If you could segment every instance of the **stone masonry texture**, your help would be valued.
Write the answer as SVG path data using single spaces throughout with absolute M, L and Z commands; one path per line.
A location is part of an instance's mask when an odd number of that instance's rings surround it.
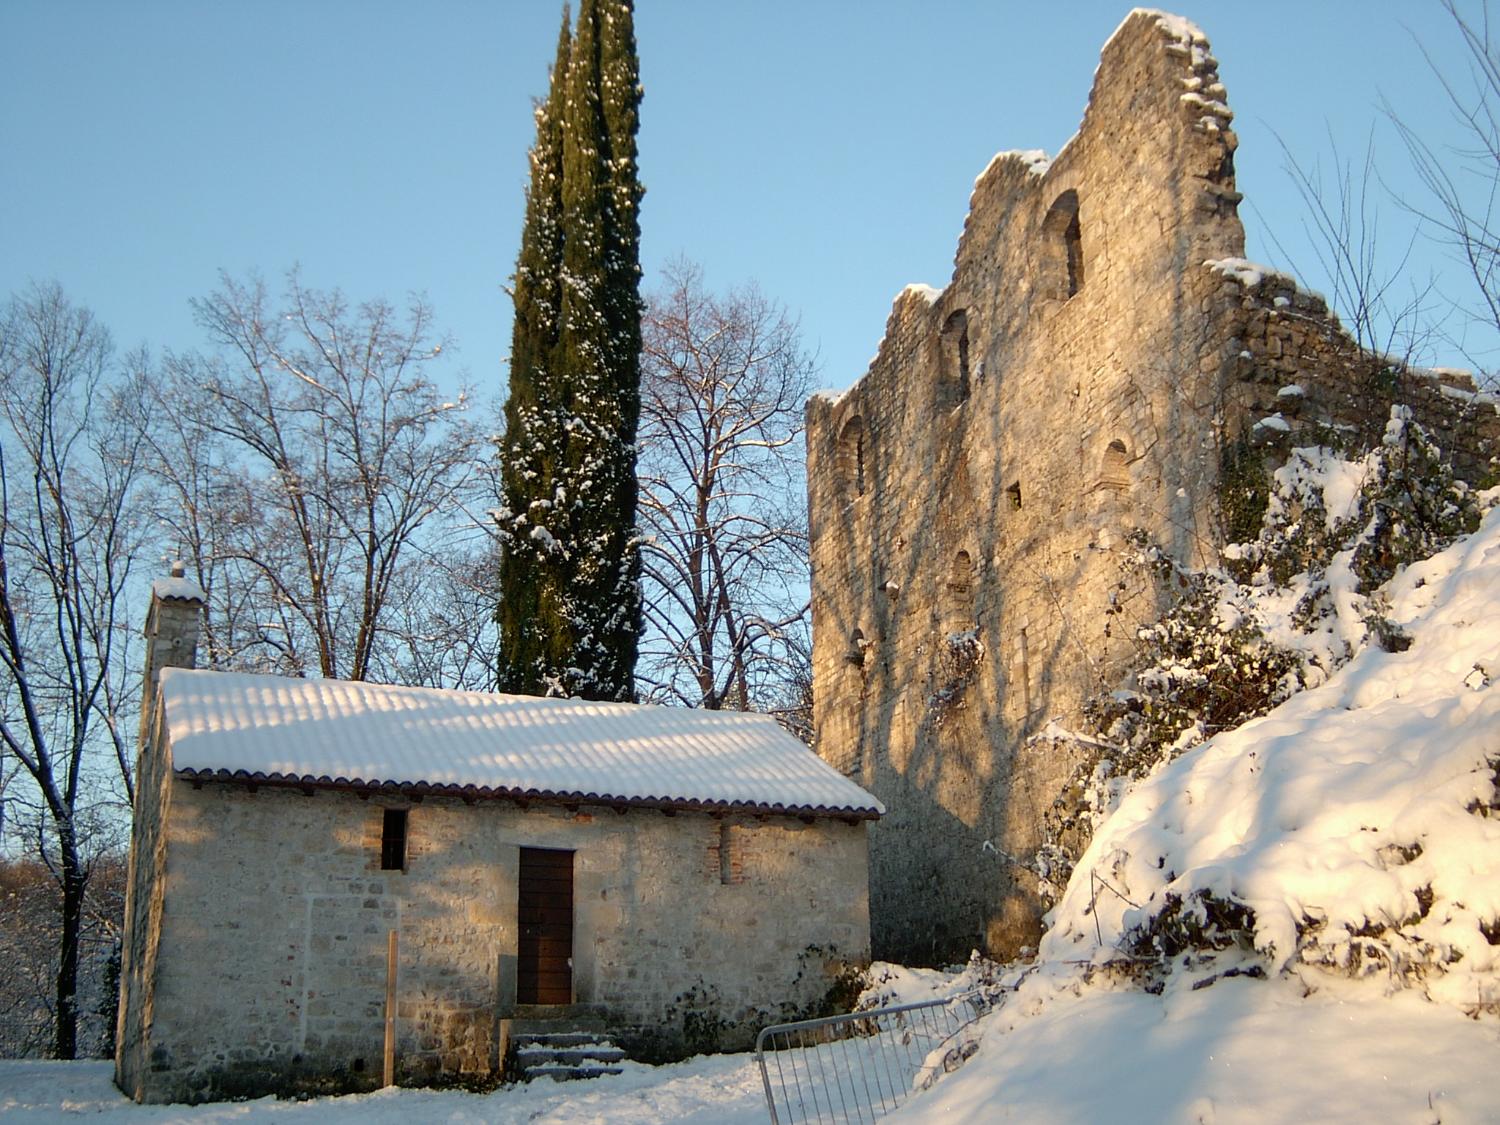
M 748 1048 L 761 1025 L 817 1009 L 845 972 L 868 959 L 866 838 L 864 823 L 609 808 L 375 795 L 163 779 L 159 754 L 146 754 L 140 776 L 152 793 L 137 809 L 137 839 L 152 842 L 152 874 L 134 892 L 140 933 L 119 1062 L 121 1088 L 145 1102 L 199 1101 L 233 1096 L 374 1087 L 381 1073 L 388 931 L 399 934 L 397 1082 L 417 1084 L 498 1076 L 500 1021 L 516 1014 L 517 882 L 521 846 L 574 850 L 574 1005 L 553 1015 L 588 1014 L 635 1057 L 663 1059 L 709 1049 Z M 389 807 L 408 809 L 407 869 L 380 870 L 381 824 Z
M 1038 940 L 1042 904 L 1025 861 L 1041 844 L 1043 819 L 1076 764 L 1066 739 L 1036 738 L 1054 718 L 1077 730 L 1086 698 L 1118 682 L 1132 651 L 1127 637 L 1162 609 L 1163 592 L 1133 585 L 1124 562 L 1127 535 L 1142 534 L 1190 566 L 1212 561 L 1223 541 L 1218 502 L 1221 457 L 1230 443 L 1251 442 L 1270 468 L 1288 445 L 1378 435 L 1391 401 L 1407 402 L 1470 480 L 1486 471 L 1499 433 L 1494 403 L 1462 376 L 1409 371 L 1361 351 L 1320 299 L 1273 272 L 1208 264 L 1243 257 L 1230 113 L 1207 40 L 1181 23 L 1137 10 L 1105 46 L 1080 131 L 1050 165 L 1029 154 L 1001 154 L 976 181 L 950 284 L 940 293 L 912 286 L 897 298 L 875 360 L 853 389 L 809 402 L 807 438 L 814 628 L 815 723 L 818 752 L 885 802 L 889 813 L 870 829 L 871 935 L 876 956 L 917 963 L 954 962 L 976 948 L 1005 957 Z

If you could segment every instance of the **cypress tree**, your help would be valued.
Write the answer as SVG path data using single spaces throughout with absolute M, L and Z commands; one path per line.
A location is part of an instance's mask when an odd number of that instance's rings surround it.
M 611 649 L 629 679 L 633 677 L 642 622 L 640 595 L 641 560 L 634 528 L 638 488 L 635 466 L 635 448 L 640 410 L 640 372 L 642 303 L 639 292 L 641 280 L 639 206 L 645 192 L 638 175 L 636 138 L 642 92 L 633 23 L 633 0 L 616 0 L 602 4 L 599 37 L 601 107 L 609 203 L 605 250 L 606 316 L 610 334 L 615 391 L 620 415 L 619 432 L 630 459 L 620 474 L 614 521 L 632 535 L 623 547 L 616 573 L 619 613 L 610 636 Z
M 563 114 L 571 43 L 570 14 L 565 6 L 547 98 L 535 106 L 536 140 L 529 155 L 530 171 L 521 244 L 511 290 L 514 310 L 505 434 L 501 444 L 503 507 L 496 513 L 501 535 L 500 595 L 498 609 L 501 638 L 498 683 L 502 690 L 543 695 L 550 685 L 543 680 L 558 639 L 565 639 L 565 621 L 559 618 L 559 575 L 548 559 L 559 539 L 559 514 L 549 508 L 566 448 L 566 413 L 552 375 L 561 323 Z
M 506 690 L 612 700 L 631 698 L 640 621 L 639 552 L 634 523 L 636 501 L 635 440 L 639 411 L 640 267 L 635 135 L 640 95 L 631 10 L 629 0 L 582 0 L 576 33 L 569 40 L 567 13 L 548 100 L 538 113 L 538 134 L 514 293 L 516 304 L 503 476 L 500 685 Z

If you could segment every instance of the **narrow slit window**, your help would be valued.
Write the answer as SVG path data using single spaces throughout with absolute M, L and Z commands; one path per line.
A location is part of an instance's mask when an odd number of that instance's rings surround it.
M 1079 292 L 1083 284 L 1084 276 L 1084 267 L 1081 238 L 1081 230 L 1078 216 L 1075 210 L 1064 232 L 1067 274 L 1067 292 L 1070 297 Z
M 733 885 L 742 881 L 741 868 L 741 859 L 738 853 L 734 834 L 729 823 L 721 821 L 719 827 L 719 853 L 720 881 L 722 885 Z
M 973 595 L 974 569 L 971 557 L 967 551 L 959 550 L 954 557 L 946 585 L 942 623 L 944 631 L 950 635 L 961 633 L 973 627 L 974 621 Z
M 851 500 L 864 494 L 865 488 L 865 458 L 862 419 L 857 415 L 850 418 L 841 431 L 838 449 L 839 474 L 846 499 Z
M 861 668 L 864 664 L 869 643 L 860 628 L 855 628 L 851 634 L 848 649 L 845 656 L 846 662 Z
M 1011 510 L 1022 510 L 1022 503 L 1021 486 L 1018 480 L 1007 487 L 1006 492 L 1009 506 Z
M 385 809 L 383 815 L 381 846 L 381 870 L 405 870 L 407 857 L 408 811 L 404 809 Z

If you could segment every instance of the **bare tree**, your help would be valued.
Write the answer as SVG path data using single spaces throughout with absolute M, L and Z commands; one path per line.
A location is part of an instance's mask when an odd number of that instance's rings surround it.
M 162 518 L 210 599 L 206 654 L 211 664 L 331 678 L 428 681 L 443 674 L 426 653 L 445 641 L 412 617 L 453 574 L 446 560 L 471 549 L 486 520 L 470 512 L 484 442 L 464 416 L 464 398 L 447 401 L 427 374 L 448 343 L 434 336 L 431 309 L 415 297 L 403 312 L 380 300 L 352 307 L 339 292 L 307 289 L 292 272 L 281 304 L 274 305 L 262 282 L 222 278 L 219 290 L 193 305 L 214 349 L 206 355 L 170 356 L 156 385 L 150 419 L 156 472 L 174 500 Z
M 1417 233 L 1409 230 L 1398 244 L 1382 233 L 1379 178 L 1375 157 L 1375 135 L 1371 132 L 1360 160 L 1347 157 L 1331 132 L 1327 152 L 1311 165 L 1301 162 L 1282 141 L 1286 168 L 1306 208 L 1304 226 L 1318 264 L 1330 287 L 1328 297 L 1356 342 L 1369 353 L 1404 364 L 1414 361 L 1435 334 L 1441 316 L 1431 280 L 1418 285 L 1408 272 Z M 1289 255 L 1272 233 L 1273 242 L 1284 257 Z
M 1427 193 L 1426 201 L 1406 199 L 1402 202 L 1437 240 L 1453 249 L 1474 286 L 1469 302 L 1462 302 L 1468 325 L 1484 325 L 1492 349 L 1495 332 L 1500 332 L 1500 197 L 1500 46 L 1491 37 L 1488 3 L 1482 4 L 1478 20 L 1466 19 L 1454 0 L 1440 0 L 1463 42 L 1465 57 L 1437 59 L 1418 42 L 1429 68 L 1441 86 L 1464 140 L 1452 146 L 1436 146 L 1402 117 L 1398 109 L 1387 103 L 1384 110 L 1403 142 L 1413 168 Z M 1470 341 L 1459 339 L 1459 347 L 1481 368 L 1487 366 Z
M 63 925 L 60 887 L 52 871 L 37 858 L 0 856 L 0 961 L 7 969 L 0 977 L 0 1058 L 40 1057 L 55 1050 L 57 963 Z M 117 1008 L 120 939 L 123 922 L 126 864 L 123 854 L 111 851 L 98 857 L 91 865 L 79 937 L 78 1012 L 77 1054 L 98 1057 L 112 1056 Z
M 648 299 L 643 327 L 639 524 L 646 541 L 643 551 L 645 622 L 638 676 L 644 698 L 711 708 L 770 708 L 790 697 L 808 647 L 808 580 L 802 418 L 814 362 L 802 348 L 797 323 L 751 286 L 718 296 L 705 292 L 700 268 L 680 261 L 667 269 L 664 290 Z
M 72 305 L 56 285 L 36 286 L 8 303 L 0 324 L 0 655 L 0 747 L 20 768 L 5 787 L 8 829 L 23 835 L 58 887 L 60 925 L 54 966 L 53 1051 L 60 1058 L 74 1058 L 77 1051 L 79 947 L 86 893 L 94 862 L 110 842 L 111 820 L 100 810 L 101 788 L 113 777 L 129 797 L 132 741 L 121 718 L 134 706 L 124 596 L 134 560 L 141 554 L 141 523 L 132 508 L 141 457 L 141 438 L 113 393 L 110 338 L 87 311 Z M 16 783 L 15 777 L 30 778 L 31 792 Z

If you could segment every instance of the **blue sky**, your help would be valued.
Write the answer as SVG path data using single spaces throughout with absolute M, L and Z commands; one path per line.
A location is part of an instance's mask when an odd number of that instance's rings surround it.
M 425 291 L 459 348 L 445 379 L 466 378 L 482 397 L 501 392 L 511 309 L 502 287 L 513 267 L 521 220 L 533 97 L 543 93 L 560 17 L 560 3 L 482 0 L 258 0 L 0 0 L 0 295 L 36 279 L 55 279 L 111 326 L 118 344 L 187 349 L 200 343 L 187 301 L 213 289 L 219 269 L 277 277 L 297 262 L 307 283 L 363 297 Z M 636 18 L 643 79 L 643 255 L 649 287 L 663 262 L 679 254 L 701 261 L 715 287 L 752 279 L 801 316 L 806 341 L 822 358 L 821 384 L 842 388 L 861 375 L 880 338 L 893 296 L 908 282 L 946 283 L 972 182 L 996 150 L 1039 147 L 1054 153 L 1077 128 L 1101 46 L 1129 9 L 1121 3 L 1011 3 L 641 0 Z M 1456 35 L 1435 0 L 1196 2 L 1177 5 L 1210 35 L 1241 140 L 1237 166 L 1251 257 L 1288 265 L 1266 236 L 1273 229 L 1311 286 L 1325 286 L 1301 237 L 1302 208 L 1285 173 L 1277 135 L 1307 164 L 1326 154 L 1330 134 L 1357 156 L 1374 126 L 1386 180 L 1398 194 L 1411 192 L 1393 134 L 1378 122 L 1382 94 L 1425 134 L 1441 141 L 1450 123 L 1412 35 L 1442 64 L 1461 61 Z M 1404 215 L 1388 200 L 1384 222 L 1391 254 L 1405 249 Z M 1440 251 L 1418 244 L 1418 270 L 1444 268 Z M 1480 0 L 1460 0 L 1465 14 L 1478 16 Z M 1456 362 L 1451 347 L 1428 358 Z

